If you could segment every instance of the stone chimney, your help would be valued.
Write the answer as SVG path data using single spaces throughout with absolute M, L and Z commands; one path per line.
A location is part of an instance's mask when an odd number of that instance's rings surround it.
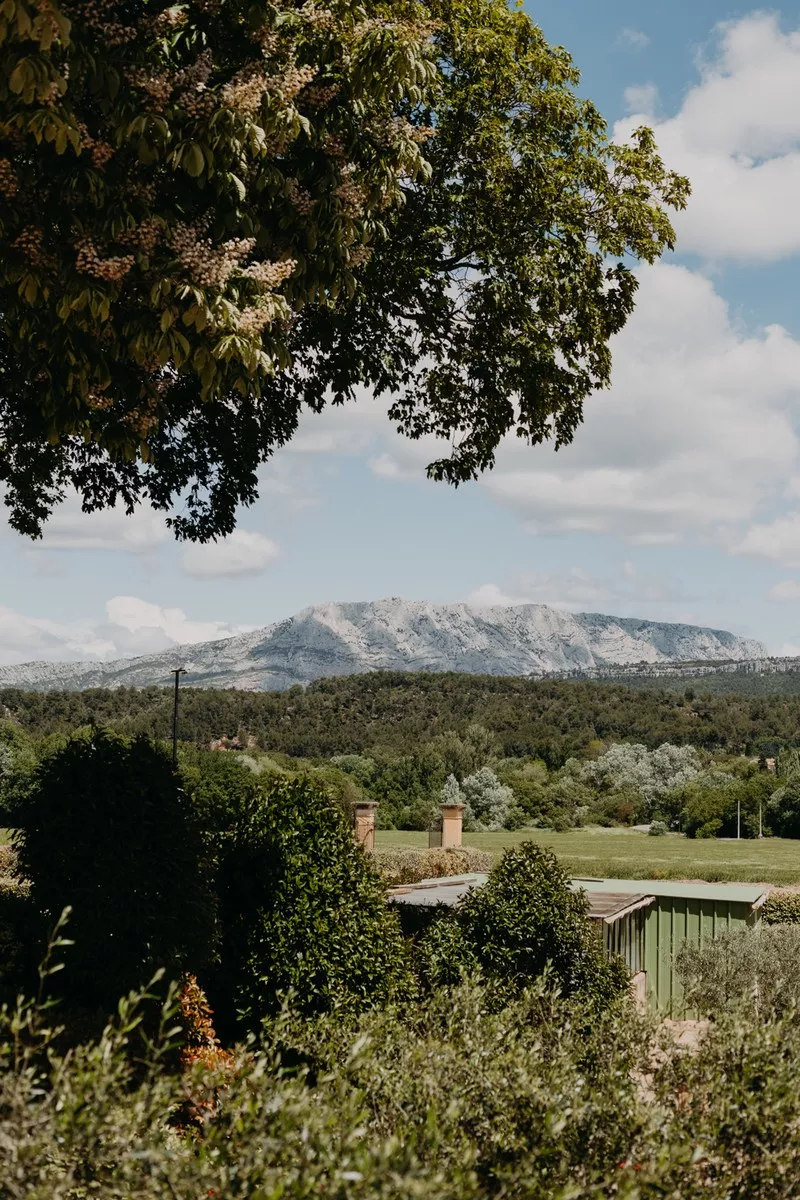
M 462 843 L 462 827 L 464 804 L 442 804 L 441 809 L 441 824 L 442 828 L 440 845 L 443 849 L 460 847 Z
M 356 841 L 362 845 L 364 849 L 370 851 L 374 849 L 375 827 L 375 812 L 377 808 L 377 802 L 367 801 L 355 803 L 354 814 L 354 833 Z

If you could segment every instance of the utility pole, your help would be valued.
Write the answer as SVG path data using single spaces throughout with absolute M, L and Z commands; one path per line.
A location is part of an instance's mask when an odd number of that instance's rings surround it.
M 181 675 L 186 673 L 185 668 L 181 666 L 171 670 L 175 677 L 174 688 L 173 722 L 172 731 L 172 759 L 173 767 L 177 766 L 178 724 L 179 686 L 179 680 Z

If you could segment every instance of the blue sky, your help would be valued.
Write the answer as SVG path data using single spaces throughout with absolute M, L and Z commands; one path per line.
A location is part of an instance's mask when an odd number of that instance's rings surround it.
M 43 542 L 34 546 L 0 528 L 0 662 L 130 655 L 267 624 L 316 602 L 397 595 L 420 600 L 481 603 L 544 602 L 568 608 L 703 624 L 760 637 L 774 653 L 800 651 L 800 3 L 769 11 L 705 0 L 659 5 L 616 0 L 549 0 L 527 7 L 550 41 L 566 45 L 583 73 L 581 91 L 596 102 L 620 138 L 643 121 L 654 126 L 665 160 L 692 177 L 695 196 L 678 223 L 679 251 L 658 267 L 642 270 L 638 309 L 616 344 L 613 388 L 588 402 L 586 423 L 567 450 L 505 446 L 494 474 L 456 492 L 423 479 L 429 449 L 399 439 L 368 397 L 350 409 L 307 419 L 296 441 L 265 471 L 263 496 L 228 542 L 201 549 L 174 544 L 156 514 L 83 516 L 70 501 L 57 513 Z

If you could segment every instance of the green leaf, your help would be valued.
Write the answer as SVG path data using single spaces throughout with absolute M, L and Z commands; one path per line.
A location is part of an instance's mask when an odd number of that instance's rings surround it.
M 205 159 L 201 148 L 196 142 L 190 142 L 183 152 L 181 160 L 181 164 L 183 168 L 190 176 L 195 177 L 199 176 L 203 170 L 205 165 Z

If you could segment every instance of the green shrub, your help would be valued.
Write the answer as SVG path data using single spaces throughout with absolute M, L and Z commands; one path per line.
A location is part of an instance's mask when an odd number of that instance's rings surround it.
M 164 966 L 176 975 L 187 965 L 197 969 L 210 955 L 213 932 L 212 912 L 201 865 L 201 844 L 189 805 L 167 755 L 143 737 L 131 741 L 107 731 L 98 730 L 76 738 L 40 764 L 20 813 L 21 828 L 15 836 L 21 876 L 30 881 L 33 903 L 52 926 L 67 905 L 73 909 L 68 932 L 74 942 L 64 971 L 55 978 L 74 1002 L 92 1007 L 114 1005 L 119 995 L 149 978 L 155 968 Z
M 507 851 L 483 887 L 472 890 L 454 910 L 433 923 L 421 940 L 419 951 L 423 975 L 432 987 L 451 982 L 457 974 L 478 970 L 495 984 L 500 1002 L 518 993 L 547 970 L 562 995 L 590 997 L 603 1007 L 626 992 L 629 977 L 625 966 L 620 959 L 607 959 L 595 930 L 590 927 L 586 894 L 574 891 L 553 852 L 528 841 Z
M 771 892 L 764 904 L 762 911 L 763 919 L 767 924 L 774 925 L 787 924 L 791 925 L 800 924 L 800 892 L 781 891 L 777 889 Z
M 653 821 L 650 825 L 648 832 L 649 836 L 664 836 L 668 833 L 668 829 L 666 823 L 662 821 Z
M 393 885 L 416 882 L 429 878 L 450 877 L 470 873 L 484 873 L 489 871 L 494 863 L 494 856 L 491 852 L 468 846 L 442 849 L 422 849 L 411 847 L 379 847 L 372 852 L 371 857 L 375 867 L 386 884 Z
M 292 990 L 298 1010 L 309 1013 L 335 1008 L 361 1008 L 383 1003 L 411 988 L 409 957 L 396 914 L 389 911 L 383 885 L 362 849 L 354 842 L 352 830 L 336 801 L 308 778 L 272 782 L 231 829 L 221 860 L 218 881 L 222 938 L 222 969 L 215 1000 L 232 1000 L 249 1025 L 257 1027 L 263 1017 L 278 1010 L 282 993 Z
M 0 1012 L 0 1136 L 3 1200 L 162 1200 L 189 1197 L 369 1200 L 568 1200 L 654 1200 L 658 1197 L 712 1200 L 790 1200 L 800 1194 L 800 1163 L 794 1133 L 800 1125 L 800 1028 L 793 1014 L 760 1022 L 726 1016 L 711 1024 L 690 1054 L 630 1011 L 602 1013 L 556 999 L 544 987 L 533 987 L 496 1012 L 490 990 L 472 985 L 434 995 L 423 1005 L 306 1020 L 281 1012 L 258 1041 L 215 1069 L 212 1056 L 201 1056 L 182 1077 L 162 1067 L 174 1057 L 167 1031 L 176 1023 L 174 1005 L 150 1015 L 152 1003 L 129 997 L 100 1037 L 63 1053 L 45 1026 L 47 1014 L 28 1004 Z M 155 1034 L 137 1062 L 130 1052 L 133 1032 L 143 1016 Z M 177 1122 L 189 1096 L 204 1116 L 190 1131 Z
M 714 1016 L 724 1011 L 749 1007 L 762 1016 L 795 1009 L 800 1003 L 800 930 L 792 924 L 726 932 L 700 946 L 684 942 L 676 957 L 676 966 L 690 1003 L 704 1015 Z

